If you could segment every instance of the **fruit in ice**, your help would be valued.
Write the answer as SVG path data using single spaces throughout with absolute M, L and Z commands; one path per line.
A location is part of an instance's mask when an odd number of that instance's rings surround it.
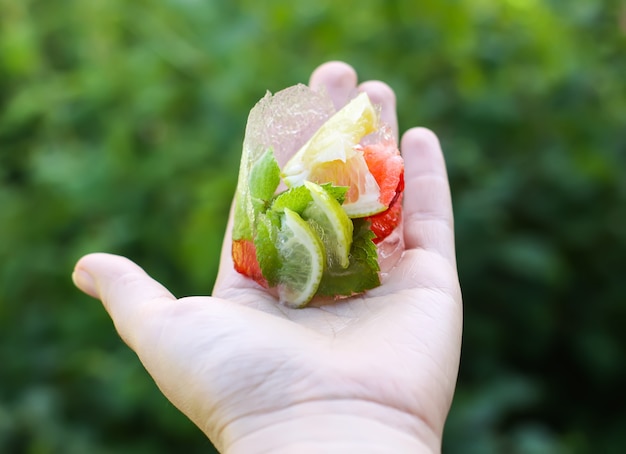
M 318 183 L 331 182 L 336 185 L 349 187 L 343 207 L 346 213 L 353 218 L 363 217 L 383 211 L 388 207 L 380 201 L 380 189 L 376 180 L 369 169 L 362 148 L 357 146 L 362 138 L 378 129 L 378 115 L 367 94 L 361 93 L 329 119 L 287 163 L 282 170 L 283 179 L 288 186 L 298 186 L 308 180 Z
M 303 86 L 299 85 L 265 97 L 251 110 L 245 137 L 235 204 L 232 253 L 235 269 L 266 288 L 275 288 L 282 302 L 290 307 L 303 307 L 316 295 L 336 297 L 352 295 L 380 285 L 378 259 L 385 260 L 385 239 L 401 223 L 403 182 L 403 162 L 392 134 L 379 121 L 378 111 L 363 92 L 334 114 L 328 97 Z M 393 234 L 394 240 L 402 242 L 401 235 Z M 381 249 L 382 257 L 377 257 L 377 243 Z
M 371 224 L 371 228 L 376 236 L 373 241 L 378 243 L 384 240 L 398 225 L 401 221 L 402 207 L 402 196 L 404 189 L 404 164 L 393 139 L 387 139 L 372 145 L 364 146 L 364 156 L 369 168 L 380 188 L 380 201 L 388 208 L 380 213 L 367 217 Z
M 321 280 L 325 261 L 324 248 L 318 236 L 300 216 L 292 210 L 285 208 L 277 246 L 278 252 L 283 264 L 279 270 L 277 287 L 280 300 L 292 307 L 301 307 L 309 302 L 315 294 Z
M 330 265 L 338 264 L 342 268 L 348 267 L 350 249 L 352 244 L 353 224 L 351 220 L 346 214 L 341 205 L 329 194 L 320 186 L 306 180 L 304 184 L 309 191 L 312 198 L 312 201 L 303 212 L 302 217 L 308 221 L 313 227 L 322 241 L 326 251 Z

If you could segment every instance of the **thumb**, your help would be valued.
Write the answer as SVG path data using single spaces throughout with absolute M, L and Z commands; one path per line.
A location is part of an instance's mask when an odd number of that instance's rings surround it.
M 166 288 L 152 278 L 140 267 L 125 257 L 102 253 L 94 253 L 82 257 L 76 265 L 72 277 L 76 286 L 85 293 L 95 298 L 100 299 L 112 319 L 119 334 L 126 343 L 136 351 L 141 328 L 146 326 L 151 314 L 177 300 Z

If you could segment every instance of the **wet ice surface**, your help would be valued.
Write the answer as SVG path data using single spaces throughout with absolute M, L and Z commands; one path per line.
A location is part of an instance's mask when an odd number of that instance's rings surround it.
M 315 91 L 305 85 L 299 84 L 273 94 L 268 92 L 251 110 L 248 119 L 243 146 L 243 152 L 239 179 L 246 182 L 250 169 L 268 148 L 272 148 L 279 167 L 283 168 L 288 161 L 336 111 L 330 96 L 324 91 Z M 382 284 L 399 261 L 404 250 L 402 223 L 384 240 L 377 246 Z M 368 143 L 396 141 L 389 127 L 382 125 L 380 130 L 364 138 L 363 144 Z M 250 200 L 240 201 L 244 203 L 251 220 L 255 217 Z M 334 299 L 315 297 L 312 305 L 327 304 Z M 279 191 L 286 189 L 282 182 Z M 274 293 L 275 289 L 271 289 L 269 293 Z
M 251 166 L 269 147 L 273 148 L 276 159 L 281 168 L 285 165 L 289 158 L 294 155 L 319 128 L 335 111 L 333 104 L 329 96 L 324 91 L 315 91 L 304 85 L 300 84 L 278 92 L 273 95 L 268 92 L 255 106 L 250 112 L 246 129 L 243 150 L 247 165 Z
M 385 277 L 389 274 L 399 261 L 405 249 L 403 230 L 403 222 L 401 220 L 398 226 L 382 241 L 377 245 L 378 259 L 380 270 L 381 280 L 384 282 Z

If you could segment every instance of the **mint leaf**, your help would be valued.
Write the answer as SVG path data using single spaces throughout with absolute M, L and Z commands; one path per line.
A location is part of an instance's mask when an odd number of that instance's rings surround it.
M 293 187 L 277 195 L 274 199 L 271 205 L 271 209 L 275 211 L 282 212 L 286 208 L 296 212 L 301 215 L 306 208 L 313 200 L 308 189 L 304 185 Z M 337 200 L 340 205 L 344 202 L 346 194 L 349 188 L 345 186 L 335 186 L 331 183 L 326 183 L 321 185 L 320 185 L 330 196 Z
M 244 239 L 251 239 L 255 236 L 256 217 L 265 211 L 277 188 L 280 182 L 280 170 L 271 148 L 270 148 L 256 161 L 250 170 L 249 174 L 241 180 L 243 174 L 241 173 L 237 188 L 235 204 L 233 235 L 233 240 Z
M 272 211 L 281 212 L 286 208 L 287 208 L 301 215 L 306 208 L 313 200 L 311 195 L 309 189 L 304 186 L 298 186 L 289 189 L 276 196 L 271 205 Z
M 233 232 L 232 234 L 233 240 L 248 239 L 252 239 L 253 235 L 252 227 L 246 208 L 246 203 L 245 196 L 241 196 L 238 192 L 235 199 L 234 221 L 233 226 Z
M 245 166 L 240 169 L 240 179 L 236 189 L 233 235 L 233 240 L 244 239 L 253 239 L 257 216 L 265 211 L 280 182 L 280 170 L 271 147 L 256 161 L 247 174 Z
M 319 185 L 330 195 L 337 200 L 340 205 L 344 203 L 346 195 L 350 187 L 346 186 L 336 186 L 331 183 L 327 183 Z
M 249 193 L 254 202 L 267 202 L 271 200 L 280 182 L 280 169 L 273 153 L 272 149 L 268 149 L 258 160 L 251 169 L 248 181 L 249 187 Z
M 280 228 L 280 214 L 270 211 L 266 213 L 262 213 L 257 216 L 256 225 L 256 234 L 254 239 L 254 243 L 256 251 L 256 257 L 263 275 L 271 288 L 278 284 L 278 274 L 281 264 L 279 253 L 276 245 L 278 244 L 278 236 Z
M 317 294 L 323 296 L 347 296 L 380 286 L 379 268 L 376 245 L 371 241 L 376 235 L 371 231 L 369 222 L 361 219 L 353 219 L 354 227 L 353 243 L 350 252 L 350 262 L 347 268 L 343 269 L 337 265 L 328 268 L 323 275 Z

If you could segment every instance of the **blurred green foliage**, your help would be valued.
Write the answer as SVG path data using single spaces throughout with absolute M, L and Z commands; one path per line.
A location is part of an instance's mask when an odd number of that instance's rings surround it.
M 626 380 L 626 292 L 624 284 L 626 265 L 626 7 L 622 1 L 564 0 L 416 0 L 306 1 L 88 0 L 0 0 L 0 451 L 10 453 L 113 453 L 206 452 L 212 449 L 202 434 L 162 397 L 133 354 L 120 341 L 101 307 L 71 287 L 70 275 L 74 262 L 84 253 L 99 250 L 129 255 L 178 295 L 210 293 L 218 263 L 218 254 L 235 180 L 247 112 L 264 93 L 307 80 L 312 68 L 329 59 L 342 59 L 354 65 L 362 79 L 383 79 L 396 90 L 401 129 L 422 124 L 438 132 L 446 152 L 455 206 L 459 267 L 465 302 L 465 334 L 459 387 L 444 438 L 445 453 L 622 453 L 626 447 L 626 404 L 622 387 Z

